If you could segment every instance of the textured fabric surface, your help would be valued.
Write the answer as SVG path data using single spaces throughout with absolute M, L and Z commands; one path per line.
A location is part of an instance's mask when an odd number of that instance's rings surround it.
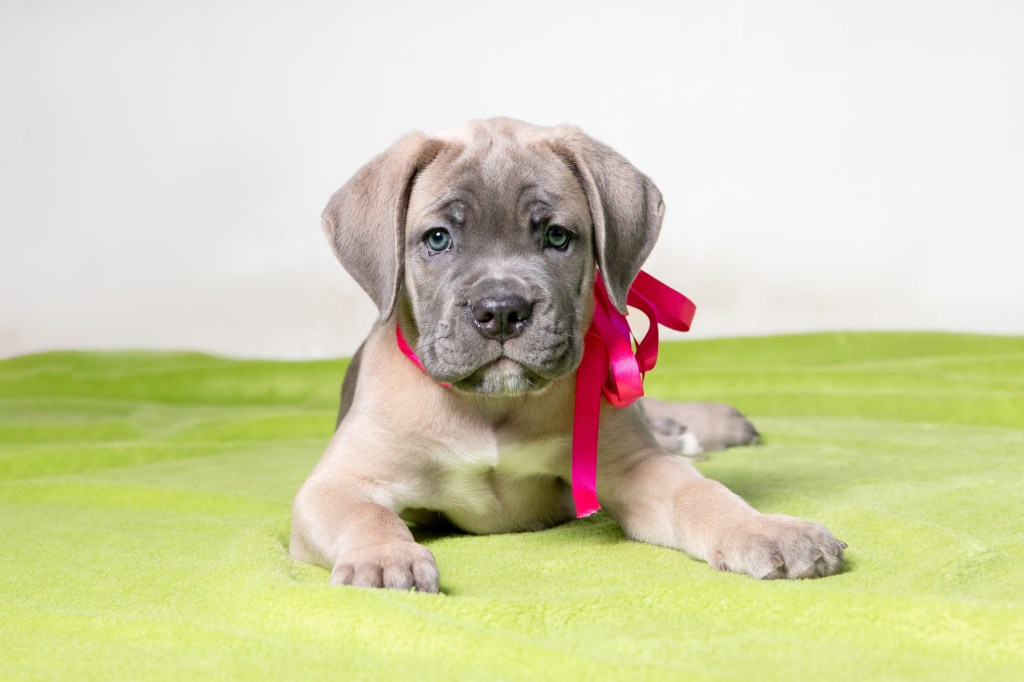
M 850 545 L 847 571 L 823 580 L 765 583 L 715 570 L 674 551 L 631 543 L 603 513 L 541 533 L 426 538 L 441 568 L 443 596 L 330 587 L 326 570 L 291 562 L 286 551 L 291 498 L 321 453 L 331 430 L 344 361 L 297 363 L 225 360 L 195 354 L 53 353 L 0 361 L 0 679 L 687 679 L 1023 679 L 1024 652 L 1024 338 L 925 334 L 828 334 L 665 344 L 660 365 L 648 378 L 648 393 L 668 399 L 707 399 L 733 403 L 752 417 L 767 441 L 762 446 L 712 454 L 700 467 L 764 510 L 820 520 Z

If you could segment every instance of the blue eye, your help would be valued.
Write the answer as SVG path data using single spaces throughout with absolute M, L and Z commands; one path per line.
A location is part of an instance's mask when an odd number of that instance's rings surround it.
M 545 246 L 560 250 L 564 250 L 568 245 L 571 239 L 571 234 L 568 230 L 558 225 L 551 225 L 547 230 L 545 234 Z
M 430 250 L 436 252 L 441 252 L 450 248 L 451 244 L 451 236 L 447 229 L 441 228 L 434 228 L 427 233 L 424 240 Z

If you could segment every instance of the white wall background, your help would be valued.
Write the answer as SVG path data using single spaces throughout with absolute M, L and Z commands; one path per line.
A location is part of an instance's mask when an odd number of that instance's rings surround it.
M 0 0 L 0 356 L 57 348 L 189 348 L 236 355 L 315 357 L 351 353 L 374 319 L 373 307 L 334 260 L 320 232 L 318 215 L 329 194 L 368 159 L 409 129 L 437 130 L 468 118 L 507 115 L 543 124 L 574 122 L 623 153 L 659 183 L 668 206 L 665 230 L 647 269 L 691 295 L 699 305 L 695 335 L 708 336 L 833 329 L 932 329 L 1024 334 L 1024 3 L 977 1 L 777 2 L 535 1 L 333 2 Z

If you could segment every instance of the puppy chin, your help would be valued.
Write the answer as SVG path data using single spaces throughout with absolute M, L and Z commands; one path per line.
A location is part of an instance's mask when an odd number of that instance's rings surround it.
M 550 385 L 550 379 L 544 378 L 515 361 L 503 357 L 478 369 L 467 377 L 452 384 L 453 388 L 463 392 L 487 395 L 512 397 L 542 392 Z

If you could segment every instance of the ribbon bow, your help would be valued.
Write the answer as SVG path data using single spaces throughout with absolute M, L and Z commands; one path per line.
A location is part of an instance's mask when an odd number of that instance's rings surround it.
M 597 448 L 602 394 L 613 407 L 626 407 L 643 395 L 643 377 L 656 364 L 658 351 L 658 324 L 683 332 L 689 330 L 696 307 L 687 297 L 641 270 L 628 291 L 627 304 L 648 316 L 650 324 L 647 333 L 633 346 L 634 339 L 625 315 L 619 312 L 611 302 L 599 275 L 596 279 L 594 288 L 595 304 L 593 321 L 585 337 L 583 356 L 577 372 L 572 449 L 572 491 L 578 519 L 588 516 L 600 509 L 596 491 Z M 400 326 L 396 324 L 396 339 L 398 347 L 417 367 L 426 372 L 421 362 L 402 334 Z
M 619 312 L 611 302 L 600 276 L 595 281 L 595 305 L 593 322 L 585 337 L 583 357 L 577 372 L 572 451 L 572 491 L 578 519 L 588 516 L 600 509 L 596 491 L 597 447 L 602 394 L 613 407 L 626 407 L 642 396 L 644 375 L 656 365 L 658 350 L 658 324 L 683 332 L 689 330 L 696 309 L 693 301 L 641 270 L 628 291 L 627 304 L 645 314 L 650 322 L 649 329 L 633 350 L 633 337 L 625 315 Z

